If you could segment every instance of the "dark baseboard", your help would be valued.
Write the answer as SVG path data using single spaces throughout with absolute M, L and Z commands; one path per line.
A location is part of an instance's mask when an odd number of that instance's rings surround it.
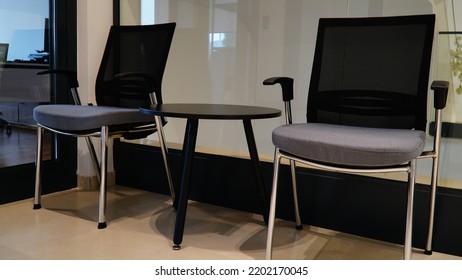
M 445 138 L 451 138 L 462 139 L 462 124 L 460 123 L 443 122 L 441 128 L 441 136 Z M 431 122 L 429 126 L 429 131 L 430 135 L 434 136 L 435 127 L 435 123 Z
M 402 244 L 404 240 L 406 193 L 406 183 L 375 178 L 326 172 L 302 168 L 297 169 L 300 210 L 303 223 L 388 242 Z M 211 204 L 254 213 L 261 213 L 258 197 L 255 188 L 254 178 L 249 160 L 208 154 L 197 153 L 194 162 L 190 199 Z M 159 148 L 120 142 L 114 144 L 114 156 L 116 172 L 116 183 L 127 186 L 164 194 L 169 194 L 164 171 L 161 153 Z M 433 251 L 462 256 L 462 221 L 456 213 L 462 213 L 462 191 L 438 187 Z M 429 186 L 417 185 L 415 197 L 413 247 L 424 249 L 426 240 L 428 219 Z M 290 172 L 288 167 L 282 166 L 279 187 L 277 217 L 289 220 L 294 220 L 292 196 L 290 184 Z M 170 149 L 170 157 L 174 179 L 178 179 L 178 173 L 181 157 L 181 151 Z M 261 162 L 261 165 L 268 194 L 270 193 L 272 174 L 272 163 Z
M 0 181 L 5 182 L 4 187 L 0 189 L 0 205 L 34 197 L 35 175 L 35 164 L 33 163 L 15 166 L 2 168 L 0 174 Z M 76 182 L 75 167 L 69 168 L 72 164 L 70 159 L 66 157 L 66 162 L 54 160 L 46 161 L 42 163 L 42 194 L 44 195 L 50 193 L 61 191 L 73 188 L 76 186 Z

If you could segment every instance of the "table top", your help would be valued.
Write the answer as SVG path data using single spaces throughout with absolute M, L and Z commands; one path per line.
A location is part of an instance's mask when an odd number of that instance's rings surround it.
M 173 103 L 171 104 L 166 104 L 152 105 L 146 108 L 140 108 L 140 111 L 146 114 L 155 115 L 166 117 L 170 117 L 194 119 L 225 119 L 232 120 L 255 119 L 275 118 L 281 115 L 281 110 L 264 107 L 240 105 L 216 104 L 177 103 Z

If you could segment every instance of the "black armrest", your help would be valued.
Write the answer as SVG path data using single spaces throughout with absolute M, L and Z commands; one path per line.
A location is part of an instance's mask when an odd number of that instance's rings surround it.
M 266 85 L 274 85 L 278 83 L 281 84 L 283 101 L 289 101 L 293 100 L 293 79 L 289 77 L 274 77 L 264 80 L 263 84 Z
M 434 92 L 434 108 L 437 109 L 444 109 L 446 106 L 448 91 L 449 86 L 449 82 L 447 81 L 433 81 L 431 85 L 431 88 Z
M 70 88 L 78 88 L 79 86 L 78 80 L 77 77 L 77 73 L 76 71 L 66 70 L 51 69 L 49 70 L 42 71 L 37 73 L 37 75 L 52 74 L 61 74 L 67 76 Z

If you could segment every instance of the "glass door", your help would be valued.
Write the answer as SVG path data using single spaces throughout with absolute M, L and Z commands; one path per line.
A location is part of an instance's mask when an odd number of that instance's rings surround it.
M 53 77 L 49 75 L 38 75 L 37 73 L 53 68 L 76 70 L 76 50 L 75 46 L 76 26 L 76 0 L 61 1 L 55 0 L 16 0 L 14 1 L 0 1 L 0 179 L 2 188 L 0 188 L 0 204 L 25 198 L 32 197 L 34 188 L 36 143 L 36 126 L 32 115 L 34 107 L 41 104 L 56 103 L 67 103 L 67 81 L 61 77 Z M 45 189 L 52 191 L 72 184 L 72 173 L 75 175 L 73 150 L 75 151 L 75 142 L 57 138 L 50 133 L 44 136 L 44 157 L 45 161 L 44 179 Z M 61 175 L 48 176 L 48 173 Z M 67 168 L 71 168 L 72 172 L 67 172 Z
M 39 104 L 50 103 L 50 77 L 46 75 L 37 75 L 37 72 L 49 69 L 49 31 L 49 0 L 19 0 L 15 1 L 0 1 L 0 132 L 0 140 L 2 144 L 0 148 L 0 168 L 34 162 L 34 152 L 36 144 L 35 126 L 32 114 L 33 108 Z M 46 148 L 45 158 L 50 160 L 50 138 L 46 136 L 45 141 Z

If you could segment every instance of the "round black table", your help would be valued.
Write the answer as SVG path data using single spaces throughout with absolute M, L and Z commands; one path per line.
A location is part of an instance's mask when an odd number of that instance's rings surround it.
M 192 164 L 196 143 L 198 127 L 200 119 L 216 120 L 242 120 L 244 128 L 252 166 L 256 181 L 256 186 L 259 194 L 265 222 L 267 222 L 268 216 L 268 198 L 265 191 L 255 139 L 252 127 L 251 120 L 279 117 L 282 111 L 276 109 L 263 107 L 237 105 L 215 104 L 199 104 L 191 103 L 189 104 L 168 104 L 152 105 L 147 108 L 140 108 L 141 112 L 155 116 L 181 118 L 187 119 L 187 123 L 184 137 L 183 148 L 181 180 L 179 191 L 179 195 L 175 197 L 174 206 L 177 210 L 177 214 L 173 239 L 173 249 L 177 250 L 181 248 L 181 244 L 183 239 L 184 228 L 189 192 Z

